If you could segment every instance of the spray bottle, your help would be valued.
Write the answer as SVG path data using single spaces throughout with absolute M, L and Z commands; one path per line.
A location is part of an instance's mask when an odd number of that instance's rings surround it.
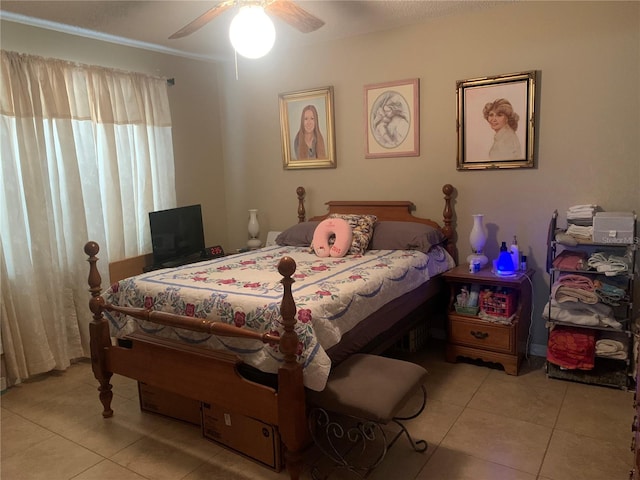
M 513 241 L 513 242 L 510 247 L 510 252 L 512 259 L 514 267 L 514 270 L 518 270 L 520 266 L 520 258 L 519 249 L 516 236 L 514 234 Z

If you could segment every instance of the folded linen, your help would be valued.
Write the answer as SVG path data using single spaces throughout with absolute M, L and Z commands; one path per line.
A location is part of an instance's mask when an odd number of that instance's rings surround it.
M 576 369 L 589 370 L 594 368 L 595 364 L 595 335 L 594 331 L 569 327 L 561 327 L 559 326 L 552 329 L 549 335 L 547 351 L 547 360 L 566 369 Z
M 581 302 L 589 304 L 597 304 L 599 299 L 594 290 L 594 284 L 591 279 L 583 275 L 570 274 L 566 274 L 559 277 L 552 286 L 552 296 L 558 303 L 569 302 Z
M 628 356 L 625 345 L 620 341 L 609 338 L 602 338 L 597 340 L 595 350 L 596 355 L 601 357 L 617 359 L 626 360 Z
M 583 205 L 577 205 L 569 207 L 567 211 L 567 219 L 585 219 L 592 218 L 596 212 L 600 209 L 597 205 L 589 204 L 585 204 Z
M 604 354 L 620 352 L 625 350 L 625 346 L 622 342 L 612 339 L 605 338 L 603 339 L 599 339 L 596 343 L 596 353 L 600 354 Z
M 584 226 L 573 224 L 569 224 L 566 233 L 570 235 L 579 239 L 586 239 L 591 240 L 593 237 L 593 226 Z
M 587 304 L 575 302 L 571 302 L 559 303 L 552 298 L 546 305 L 542 312 L 543 318 L 572 324 L 588 326 L 607 326 L 617 330 L 622 330 L 622 324 L 616 320 L 613 316 L 611 307 L 600 303 L 594 304 Z
M 567 250 L 563 250 L 553 260 L 553 267 L 562 270 L 586 270 L 587 266 L 588 256 L 586 252 Z
M 598 205 L 592 204 L 581 204 L 577 205 L 571 206 L 568 209 L 569 212 L 586 211 L 596 211 L 594 210 L 598 208 Z
M 610 358 L 622 360 L 626 360 L 628 356 L 627 356 L 626 352 L 613 352 L 615 353 L 602 354 L 598 354 L 598 356 L 608 358 Z
M 594 304 L 598 303 L 599 298 L 594 292 L 590 292 L 582 289 L 565 286 L 561 284 L 552 286 L 552 296 L 558 303 L 571 302 L 581 302 L 587 304 Z
M 609 305 L 616 306 L 620 305 L 620 302 L 625 299 L 627 295 L 625 290 L 614 285 L 613 285 L 597 280 L 593 283 L 595 288 L 594 290 L 600 301 L 604 303 Z

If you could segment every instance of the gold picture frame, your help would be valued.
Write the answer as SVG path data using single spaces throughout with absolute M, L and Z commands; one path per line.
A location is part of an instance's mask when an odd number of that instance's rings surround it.
M 283 169 L 336 168 L 335 140 L 333 100 L 333 86 L 314 89 L 280 94 L 279 101 L 283 158 Z M 310 132 L 305 130 L 305 125 L 313 125 Z
M 536 148 L 536 70 L 517 73 L 457 81 L 457 125 L 458 143 L 457 170 L 533 168 L 535 164 Z
M 419 99 L 419 78 L 374 84 L 364 86 L 365 117 L 365 158 L 381 158 L 419 156 L 420 152 Z

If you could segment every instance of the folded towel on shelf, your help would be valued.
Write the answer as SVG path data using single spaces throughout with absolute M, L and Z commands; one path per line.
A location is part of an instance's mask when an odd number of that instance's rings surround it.
M 574 224 L 569 224 L 565 234 L 567 234 L 581 240 L 592 240 L 593 236 L 593 226 L 583 226 Z
M 564 250 L 558 254 L 553 261 L 553 267 L 562 270 L 587 270 L 588 253 L 584 252 L 568 250 Z
M 588 291 L 594 291 L 595 285 L 591 278 L 584 275 L 576 274 L 572 274 L 563 274 L 556 280 L 555 284 L 560 284 L 565 286 Z
M 556 233 L 555 238 L 556 242 L 557 242 L 563 245 L 570 246 L 575 246 L 579 243 L 576 237 L 569 235 L 564 231 L 560 231 Z
M 621 352 L 616 352 L 604 354 L 598 354 L 598 356 L 606 358 L 609 358 L 621 360 L 626 360 L 627 356 L 626 352 L 620 351 Z
M 594 215 L 596 211 L 600 210 L 599 206 L 590 204 L 586 204 L 584 205 L 578 205 L 572 206 L 567 210 L 566 215 L 568 220 L 585 219 L 591 220 Z
M 559 277 L 552 286 L 551 295 L 558 303 L 569 302 L 581 302 L 589 304 L 597 304 L 599 299 L 594 290 L 594 284 L 591 279 L 583 275 L 570 274 L 566 274 Z
M 569 327 L 557 326 L 550 331 L 548 340 L 547 351 L 547 360 L 561 367 L 568 369 L 574 369 L 589 370 L 594 368 L 595 362 L 595 332 L 592 330 L 575 328 Z
M 597 304 L 599 299 L 595 292 L 592 292 L 578 288 L 569 287 L 561 284 L 555 284 L 552 288 L 552 296 L 558 303 L 571 302 L 581 302 L 587 304 Z
M 578 205 L 570 206 L 567 211 L 572 213 L 579 212 L 587 211 L 594 212 L 599 208 L 598 205 L 592 204 L 580 204 Z
M 611 307 L 600 303 L 594 304 L 587 304 L 575 302 L 571 302 L 559 303 L 552 298 L 546 305 L 542 313 L 544 319 L 586 326 L 603 326 L 610 327 L 616 330 L 622 330 L 622 324 L 613 318 L 613 313 Z
M 607 338 L 603 338 L 596 341 L 596 355 L 601 357 L 617 359 L 626 360 L 628 356 L 627 354 L 625 345 L 621 342 L 617 340 Z
M 596 353 L 603 355 L 608 354 L 619 352 L 624 352 L 625 348 L 624 344 L 622 342 L 612 339 L 604 338 L 600 339 L 596 342 Z
M 609 305 L 616 306 L 620 305 L 620 302 L 626 299 L 627 295 L 625 290 L 619 287 L 603 282 L 597 279 L 594 283 L 594 290 L 600 301 L 604 303 Z

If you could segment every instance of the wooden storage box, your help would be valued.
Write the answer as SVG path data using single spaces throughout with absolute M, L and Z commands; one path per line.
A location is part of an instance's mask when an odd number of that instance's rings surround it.
M 279 433 L 276 427 L 246 416 L 226 411 L 217 405 L 202 403 L 201 409 L 202 419 L 202 431 L 204 437 L 242 454 L 247 457 L 278 472 L 282 469 L 281 452 L 281 442 Z
M 200 403 L 199 401 L 187 398 L 180 395 L 151 386 L 142 382 L 138 382 L 140 405 L 141 410 L 163 415 L 200 426 L 201 422 Z

